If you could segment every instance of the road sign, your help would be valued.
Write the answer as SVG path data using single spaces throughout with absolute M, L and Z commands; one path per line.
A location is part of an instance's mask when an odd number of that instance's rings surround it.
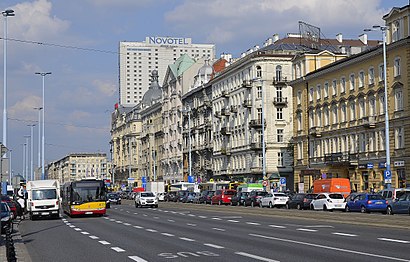
M 280 185 L 284 185 L 282 186 L 286 185 L 286 177 L 281 177 L 280 180 Z
M 384 180 L 386 184 L 392 183 L 392 174 L 390 170 L 385 170 L 384 173 Z
M 262 183 L 262 184 L 265 188 L 268 184 L 268 181 L 264 180 Z

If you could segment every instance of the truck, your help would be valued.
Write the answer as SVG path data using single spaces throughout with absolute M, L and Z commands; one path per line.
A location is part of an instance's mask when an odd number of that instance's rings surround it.
M 148 182 L 147 181 L 145 190 L 148 192 L 151 192 L 155 194 L 159 201 L 164 201 L 165 187 L 165 183 L 161 181 L 162 182 L 157 181 L 159 182 Z
M 50 217 L 59 218 L 60 200 L 60 183 L 56 180 L 34 180 L 32 181 L 28 181 L 26 185 L 27 195 L 27 211 L 31 220 L 33 220 L 38 217 Z
M 343 195 L 346 197 L 351 193 L 351 189 L 350 180 L 347 178 L 330 178 L 328 179 L 323 179 L 315 180 L 314 182 L 313 189 L 313 193 L 339 193 Z

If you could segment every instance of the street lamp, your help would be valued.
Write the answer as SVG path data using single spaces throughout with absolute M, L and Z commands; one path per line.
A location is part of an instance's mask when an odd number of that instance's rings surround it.
M 25 159 L 26 159 L 25 163 L 25 167 L 26 181 L 32 180 L 31 179 L 31 177 L 29 173 L 29 142 L 30 136 L 28 135 L 23 136 L 25 137 L 26 141 L 25 146 L 26 144 L 26 148 L 25 155 L 26 153 Z
M 384 100 L 385 122 L 385 138 L 386 160 L 386 169 L 384 174 L 385 182 L 387 188 L 391 188 L 391 172 L 390 163 L 389 130 L 389 125 L 388 102 L 388 95 L 387 72 L 387 68 L 386 41 L 386 31 L 388 28 L 388 26 L 383 26 L 375 25 L 370 29 L 366 29 L 363 31 L 372 31 L 379 30 L 382 32 L 383 42 L 383 66 L 384 96 Z
M 191 130 L 190 117 L 191 109 L 189 105 L 188 105 L 182 109 L 182 111 L 183 113 L 188 115 L 188 141 L 189 159 L 189 177 L 193 178 L 192 177 L 192 167 L 191 148 Z
M 45 89 L 45 76 L 51 74 L 51 72 L 36 72 L 35 74 L 41 75 L 42 77 L 42 163 L 41 168 L 42 166 L 41 180 L 44 180 L 45 178 L 45 165 L 44 161 L 45 149 L 45 131 L 44 133 L 45 125 L 45 117 L 44 119 L 45 103 L 44 97 Z
M 7 18 L 10 16 L 14 16 L 14 10 L 8 10 L 2 11 L 2 14 L 4 18 L 3 45 L 4 52 L 3 69 L 3 145 L 7 147 Z
M 33 129 L 35 125 L 36 124 L 31 124 L 33 125 L 28 125 L 30 128 L 30 143 L 31 141 L 30 148 L 30 180 L 34 180 L 33 165 Z
M 41 119 L 41 110 L 44 108 L 40 107 L 36 107 L 33 109 L 38 110 L 38 128 L 39 126 L 38 135 L 38 168 L 40 168 L 41 164 L 41 123 L 40 125 Z

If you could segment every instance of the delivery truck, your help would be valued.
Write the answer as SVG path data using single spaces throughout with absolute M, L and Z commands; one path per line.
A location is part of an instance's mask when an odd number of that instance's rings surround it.
M 164 182 L 160 181 L 161 182 L 147 182 L 146 185 L 145 191 L 154 193 L 156 197 L 157 197 L 159 201 L 164 201 L 165 187 L 165 186 Z
M 38 217 L 52 217 L 59 218 L 60 200 L 60 186 L 58 180 L 35 180 L 33 181 L 28 181 L 26 185 L 27 195 L 27 209 L 29 216 L 31 220 Z
M 331 178 L 327 179 L 323 179 L 315 180 L 314 183 L 313 193 L 338 193 L 343 194 L 345 198 L 346 197 L 351 193 L 351 189 L 350 180 L 347 178 Z

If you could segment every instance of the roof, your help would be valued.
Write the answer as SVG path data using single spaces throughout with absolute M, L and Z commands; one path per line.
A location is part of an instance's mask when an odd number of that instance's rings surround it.
M 184 72 L 196 62 L 186 54 L 184 54 L 178 58 L 174 63 L 175 64 L 170 64 L 169 67 L 176 78 L 177 77 L 179 76 Z

